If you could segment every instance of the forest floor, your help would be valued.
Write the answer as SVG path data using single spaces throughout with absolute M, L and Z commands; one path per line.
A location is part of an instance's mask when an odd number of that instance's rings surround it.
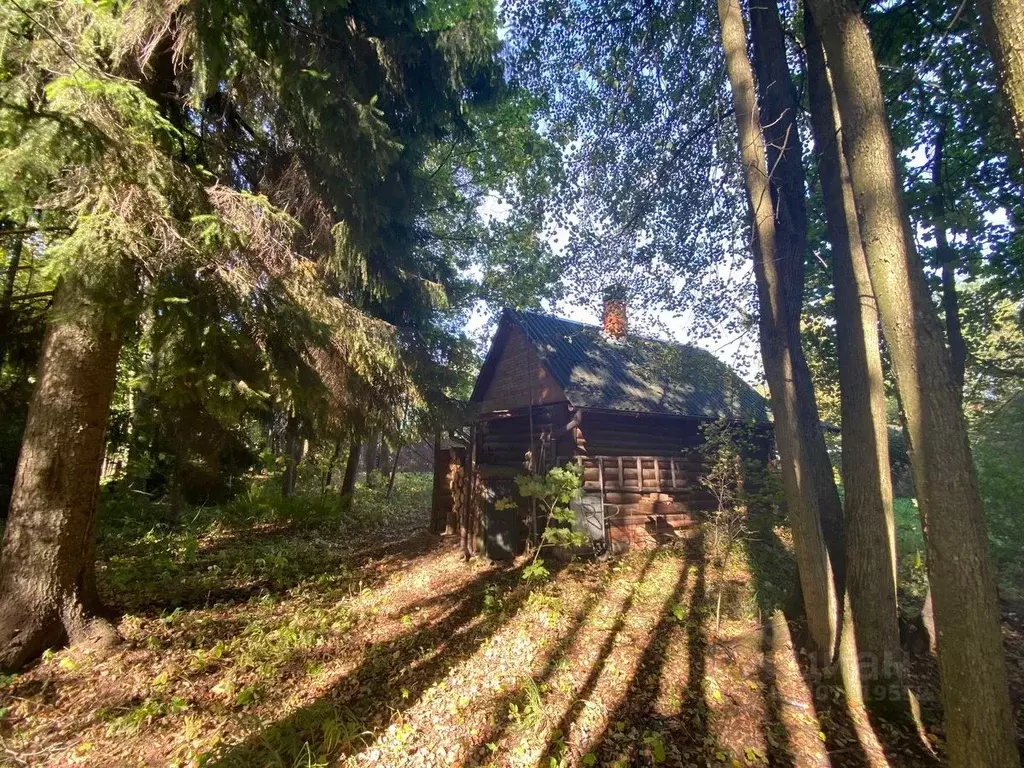
M 124 612 L 118 627 L 126 640 L 112 655 L 99 660 L 71 650 L 52 653 L 24 674 L 0 679 L 0 763 L 15 766 L 365 766 L 587 766 L 926 765 L 943 763 L 942 729 L 935 724 L 934 673 L 924 661 L 915 665 L 915 687 L 924 704 L 926 728 L 878 726 L 851 715 L 834 689 L 811 679 L 779 613 L 759 619 L 759 608 L 788 578 L 782 527 L 762 530 L 763 551 L 720 573 L 694 543 L 633 554 L 603 562 L 553 565 L 551 580 L 535 587 L 521 579 L 522 562 L 496 566 L 479 559 L 464 564 L 455 541 L 426 533 L 425 481 L 404 480 L 393 503 L 370 498 L 370 521 L 265 516 L 244 526 L 197 518 L 174 529 L 108 526 L 101 542 L 101 579 L 111 604 Z M 1020 692 L 1020 631 L 1007 628 L 1014 687 Z M 721 588 L 723 618 L 716 632 L 716 608 Z

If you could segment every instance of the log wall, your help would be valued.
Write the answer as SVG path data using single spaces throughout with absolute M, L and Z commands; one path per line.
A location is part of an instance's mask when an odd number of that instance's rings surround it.
M 577 436 L 578 451 L 581 455 L 630 456 L 678 456 L 699 447 L 702 443 L 699 420 L 653 414 L 640 414 L 584 410 L 580 415 Z
M 577 457 L 584 470 L 583 493 L 597 495 L 603 503 L 607 541 L 614 551 L 632 547 L 645 547 L 686 538 L 695 533 L 702 513 L 714 508 L 714 500 L 700 484 L 701 464 L 698 452 L 677 456 L 599 456 Z
M 701 485 L 702 466 L 700 420 L 673 417 L 573 409 L 567 402 L 533 406 L 532 415 L 534 466 L 539 473 L 573 460 L 583 467 L 583 493 L 600 499 L 604 513 L 607 544 L 614 550 L 651 546 L 694 536 L 702 517 L 716 506 L 713 498 Z M 505 497 L 519 501 L 523 542 L 532 534 L 533 511 L 529 500 L 519 498 L 513 478 L 531 470 L 531 419 L 529 407 L 484 413 L 477 423 L 477 471 L 471 529 L 475 550 L 482 531 L 481 510 L 486 501 Z
M 464 475 L 465 449 L 457 447 L 442 449 L 437 449 L 434 455 L 433 491 L 431 513 L 429 528 L 430 532 L 440 534 L 453 534 L 459 530 L 459 513 L 465 490 Z
M 461 513 L 468 497 L 471 501 L 469 545 L 472 552 L 477 553 L 481 549 L 483 532 L 481 511 L 483 507 L 486 488 L 477 471 L 467 494 L 466 471 L 467 450 L 463 446 L 439 450 L 435 453 L 432 506 L 429 527 L 430 532 L 445 535 L 454 535 L 460 532 Z

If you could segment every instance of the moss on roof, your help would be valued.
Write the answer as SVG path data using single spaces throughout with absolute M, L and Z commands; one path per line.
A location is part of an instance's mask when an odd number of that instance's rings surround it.
M 690 345 L 631 336 L 620 342 L 607 339 L 600 328 L 531 311 L 506 310 L 502 318 L 519 327 L 533 345 L 538 356 L 557 380 L 574 406 L 624 411 L 681 415 L 703 418 L 726 418 L 758 422 L 769 422 L 766 400 L 736 374 L 732 369 L 709 352 Z

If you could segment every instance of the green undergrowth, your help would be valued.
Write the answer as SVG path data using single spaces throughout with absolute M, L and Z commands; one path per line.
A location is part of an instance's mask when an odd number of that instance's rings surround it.
M 999 574 L 999 584 L 1004 593 L 1019 599 L 1024 595 L 1024 555 L 1020 543 L 1024 538 L 1024 509 L 1016 499 L 1018 493 L 1024 499 L 1024 491 L 1010 488 L 1016 479 L 1007 476 L 1003 485 L 993 482 L 993 478 L 979 471 L 982 480 L 981 489 L 985 506 L 991 558 Z M 916 500 L 907 498 L 897 498 L 894 505 L 898 555 L 900 588 L 904 594 L 923 600 L 927 590 L 927 577 L 925 569 L 925 547 Z
M 144 495 L 121 493 L 106 495 L 101 503 L 98 549 L 98 576 L 102 594 L 112 605 L 131 610 L 201 604 L 227 599 L 244 599 L 260 590 L 283 591 L 307 581 L 343 578 L 345 562 L 357 537 L 363 542 L 380 530 L 393 536 L 422 523 L 423 511 L 429 506 L 431 479 L 429 474 L 398 475 L 391 499 L 383 488 L 357 487 L 352 506 L 344 510 L 335 491 L 300 493 L 289 499 L 280 497 L 277 478 L 255 481 L 247 492 L 224 505 L 186 508 L 177 523 L 169 521 L 166 507 L 150 502 Z
M 789 543 L 789 527 L 784 518 L 766 514 L 751 517 L 749 522 L 750 532 L 744 544 L 744 554 L 753 579 L 757 607 L 766 615 L 778 608 L 785 608 L 794 597 L 796 572 Z M 919 609 L 927 593 L 926 552 L 916 499 L 902 497 L 894 499 L 894 511 L 898 564 L 899 589 L 902 601 L 913 611 Z M 1024 520 L 1008 511 L 1010 503 L 998 508 L 986 497 L 991 554 L 1000 574 L 1000 587 L 1007 592 L 1018 597 L 1024 590 L 1024 560 L 1018 543 L 1024 538 Z
M 925 569 L 925 548 L 916 499 L 902 497 L 894 499 L 894 517 L 896 536 L 899 589 L 902 596 L 909 598 L 911 603 L 923 603 L 927 590 L 927 575 Z

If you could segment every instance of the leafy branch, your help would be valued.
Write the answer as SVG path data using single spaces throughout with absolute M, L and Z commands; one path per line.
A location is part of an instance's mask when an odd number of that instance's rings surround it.
M 554 467 L 545 475 L 531 474 L 517 477 L 516 482 L 519 492 L 523 497 L 536 499 L 548 519 L 531 562 L 524 570 L 523 578 L 529 581 L 543 581 L 549 577 L 550 573 L 540 555 L 545 547 L 562 547 L 569 548 L 582 546 L 588 540 L 586 535 L 575 528 L 575 512 L 569 505 L 578 496 L 582 479 L 582 468 L 576 464 L 570 464 L 564 467 Z

